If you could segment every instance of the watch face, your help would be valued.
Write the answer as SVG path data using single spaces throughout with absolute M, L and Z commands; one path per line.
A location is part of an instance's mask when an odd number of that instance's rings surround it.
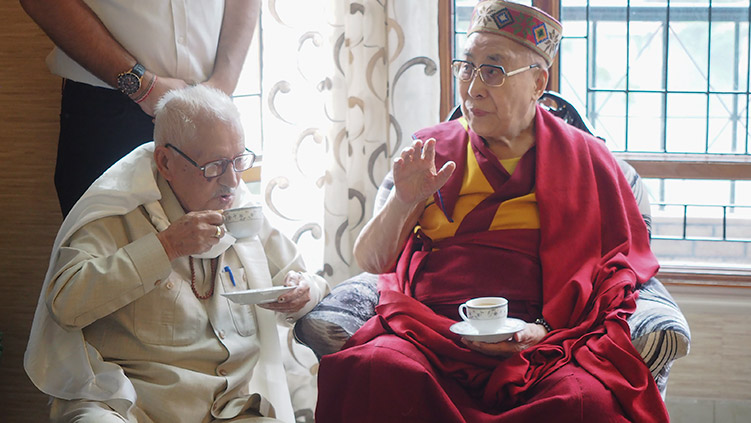
M 128 95 L 131 95 L 137 92 L 140 87 L 140 78 L 132 72 L 128 72 L 118 76 L 117 82 L 118 84 L 118 89 L 122 92 Z

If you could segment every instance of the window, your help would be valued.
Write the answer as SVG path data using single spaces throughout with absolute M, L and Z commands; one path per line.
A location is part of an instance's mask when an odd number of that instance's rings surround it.
M 630 162 L 643 177 L 649 191 L 653 217 L 653 248 L 664 268 L 694 266 L 748 270 L 751 262 L 751 159 L 748 133 L 749 113 L 749 18 L 751 7 L 748 1 L 593 0 L 539 1 L 535 4 L 563 22 L 564 31 L 558 61 L 551 70 L 551 89 L 559 92 L 587 115 L 597 134 L 604 138 L 611 151 Z M 460 53 L 475 0 L 454 0 L 453 5 L 454 45 L 446 46 L 455 56 Z
M 233 94 L 233 101 L 240 111 L 245 138 L 246 147 L 253 151 L 257 156 L 256 164 L 249 170 L 243 173 L 243 179 L 248 182 L 252 182 L 248 186 L 257 193 L 261 186 L 256 182 L 260 181 L 260 170 L 263 152 L 262 143 L 261 98 L 261 61 L 260 48 L 262 44 L 260 27 L 259 23 L 253 36 L 238 84 Z

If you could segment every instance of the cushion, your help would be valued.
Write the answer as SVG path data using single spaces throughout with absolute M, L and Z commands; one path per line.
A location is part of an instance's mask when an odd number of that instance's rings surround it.
M 687 355 L 690 348 L 690 332 L 688 324 L 679 308 L 664 286 L 656 278 L 652 278 L 640 287 L 636 311 L 628 320 L 631 331 L 632 342 L 641 355 L 657 383 L 658 387 L 664 396 L 666 390 L 668 374 L 674 360 Z
M 335 286 L 329 294 L 310 312 L 296 322 L 294 330 L 295 338 L 300 342 L 310 347 L 319 359 L 324 355 L 339 351 L 347 340 L 371 317 L 375 314 L 375 310 L 379 297 L 377 290 L 377 275 L 368 273 L 361 273 Z

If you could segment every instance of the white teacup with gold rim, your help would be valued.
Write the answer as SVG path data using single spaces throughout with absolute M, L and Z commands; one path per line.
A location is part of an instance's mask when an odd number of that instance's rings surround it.
M 223 211 L 224 222 L 228 232 L 233 236 L 238 239 L 256 236 L 262 227 L 263 221 L 263 210 L 261 204 L 254 204 L 250 206 L 230 209 Z
M 480 333 L 492 333 L 500 329 L 504 324 L 507 318 L 508 310 L 508 300 L 502 297 L 477 297 L 469 300 L 459 306 L 459 313 L 462 318 L 476 329 Z

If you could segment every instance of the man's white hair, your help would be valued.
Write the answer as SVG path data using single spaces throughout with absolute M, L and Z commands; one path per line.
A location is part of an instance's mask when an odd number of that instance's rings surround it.
M 170 91 L 163 96 L 158 103 L 155 110 L 155 118 L 154 141 L 157 146 L 163 146 L 169 143 L 180 147 L 190 142 L 203 140 L 195 140 L 197 121 L 207 121 L 218 120 L 228 123 L 240 124 L 240 114 L 230 97 L 218 89 L 199 84 L 180 89 Z

